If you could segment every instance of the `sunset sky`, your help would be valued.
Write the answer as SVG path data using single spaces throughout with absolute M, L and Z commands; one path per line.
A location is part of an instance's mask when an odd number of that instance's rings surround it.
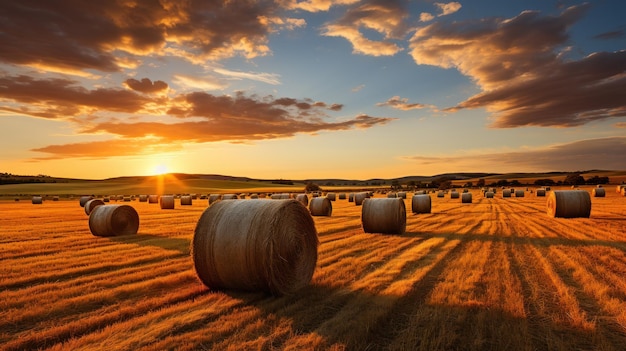
M 626 1 L 534 1 L 470 0 L 454 2 L 325 0 L 227 1 L 175 0 L 48 1 L 0 1 L 0 172 L 95 179 L 166 172 L 219 174 L 257 178 L 327 178 L 370 179 L 458 172 L 531 172 L 599 169 L 626 170 Z

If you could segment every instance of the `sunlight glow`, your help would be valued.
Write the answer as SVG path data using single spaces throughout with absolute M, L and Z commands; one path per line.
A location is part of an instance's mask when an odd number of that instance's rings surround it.
M 168 168 L 166 165 L 162 164 L 159 164 L 154 167 L 153 172 L 154 175 L 162 175 L 168 173 Z

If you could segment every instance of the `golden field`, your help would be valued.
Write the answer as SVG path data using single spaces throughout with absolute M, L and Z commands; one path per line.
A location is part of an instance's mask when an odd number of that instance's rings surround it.
M 478 190 L 473 190 L 473 204 L 462 204 L 460 199 L 438 198 L 432 193 L 432 214 L 411 214 L 411 192 L 407 199 L 407 232 L 402 235 L 365 234 L 361 228 L 361 207 L 342 199 L 333 202 L 332 217 L 314 217 L 320 242 L 317 265 L 311 284 L 293 296 L 275 297 L 255 292 L 213 291 L 202 285 L 196 276 L 190 254 L 190 244 L 197 221 L 207 205 L 207 200 L 194 200 L 193 206 L 176 206 L 175 210 L 161 210 L 158 204 L 125 201 L 137 210 L 140 217 L 139 234 L 106 238 L 93 236 L 88 229 L 88 218 L 76 200 L 48 201 L 35 206 L 28 201 L 0 201 L 0 350 L 50 349 L 55 350 L 336 350 L 623 350 L 626 344 L 626 197 L 616 194 L 614 186 L 607 186 L 606 198 L 592 198 L 591 218 L 556 219 L 546 216 L 546 198 L 527 192 L 524 197 L 503 198 L 500 188 L 493 199 L 485 199 Z

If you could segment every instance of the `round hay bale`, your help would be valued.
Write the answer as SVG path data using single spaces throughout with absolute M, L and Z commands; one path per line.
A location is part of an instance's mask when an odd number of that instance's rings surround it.
M 110 198 L 108 197 L 103 197 L 102 201 L 105 203 L 106 203 L 110 202 Z
M 356 206 L 361 206 L 364 200 L 369 197 L 369 194 L 366 192 L 358 192 L 360 193 L 355 193 L 354 197 L 354 201 Z
M 537 198 L 538 197 L 545 197 L 546 193 L 546 190 L 544 189 L 537 189 L 535 194 Z
M 600 187 L 601 188 L 594 188 L 592 191 L 592 196 L 595 197 L 605 197 L 606 193 L 605 194 L 605 189 Z
M 296 195 L 295 199 L 304 205 L 305 207 L 309 205 L 309 200 L 307 194 L 300 194 Z
M 93 196 L 81 196 L 79 199 L 79 203 L 81 207 L 84 207 L 85 203 L 90 200 L 94 198 Z
M 431 199 L 430 195 L 426 194 L 417 194 L 412 197 L 412 212 L 416 214 L 425 213 L 431 213 Z
M 327 198 L 331 201 L 336 201 L 336 194 L 331 192 L 330 192 L 326 194 L 326 198 Z
M 132 200 L 131 196 L 124 196 L 123 199 L 124 202 L 131 202 Z
M 387 194 L 387 198 L 397 198 L 398 196 L 398 194 L 394 192 L 390 192 L 388 193 Z
M 219 200 L 221 200 L 222 196 L 221 194 L 210 194 L 209 197 L 208 201 L 209 205 L 210 205 Z
M 494 192 L 488 191 L 484 193 L 484 197 L 487 198 L 494 198 L 494 194 L 495 196 Z
M 59 201 L 59 196 L 53 196 L 52 201 Z
M 349 193 L 348 202 L 354 202 L 354 199 L 355 193 Z
M 221 198 L 223 200 L 231 200 L 238 199 L 238 196 L 235 194 L 223 194 Z
M 426 194 L 426 191 L 424 190 L 417 190 L 419 191 L 415 191 L 414 194 L 415 195 L 421 195 Z
M 139 202 L 147 202 L 148 200 L 148 195 L 139 195 Z
M 406 192 L 398 192 L 397 195 L 398 198 L 406 199 L 407 195 Z
M 341 200 L 345 200 L 347 197 L 345 193 L 339 193 L 338 197 L 340 201 Z
M 309 206 L 309 210 L 312 216 L 332 216 L 332 204 L 330 200 L 326 197 L 317 197 L 312 199 L 311 200 Z
M 160 208 L 163 209 L 174 209 L 175 207 L 175 199 L 173 195 L 164 195 L 159 198 Z
M 461 198 L 461 203 L 472 203 L 472 193 L 466 192 L 467 193 L 462 193 Z
M 251 194 L 250 197 L 250 199 L 258 199 L 259 197 L 259 195 L 257 194 Z
M 437 196 L 438 198 L 442 198 L 446 196 L 445 195 L 444 191 L 439 191 L 437 194 Z
M 552 217 L 569 218 L 584 217 L 589 218 L 591 210 L 591 199 L 589 193 L 583 190 L 558 190 L 550 193 L 547 200 L 547 214 Z
M 515 197 L 524 197 L 525 193 L 524 190 L 516 190 L 515 193 Z
M 31 200 L 32 204 L 43 204 L 43 197 L 41 196 L 33 196 Z
M 319 243 L 314 222 L 308 210 L 294 199 L 275 201 L 252 200 L 248 201 L 221 201 L 205 210 L 198 221 L 192 242 L 192 256 L 196 272 L 200 280 L 210 289 L 231 289 L 253 291 L 264 291 L 276 295 L 290 295 L 309 284 L 317 264 L 317 250 Z
M 159 203 L 159 196 L 157 195 L 149 195 L 148 198 L 148 203 L 153 204 Z
M 132 206 L 126 205 L 103 205 L 94 207 L 89 216 L 89 226 L 91 233 L 95 236 L 100 236 L 104 237 L 120 235 L 129 235 L 137 233 L 139 226 L 139 217 L 137 212 Z
M 511 190 L 509 189 L 506 189 L 502 190 L 502 197 L 505 198 L 510 198 L 511 196 Z
M 92 211 L 98 206 L 104 205 L 105 204 L 103 200 L 97 199 L 93 199 L 84 204 L 84 208 L 85 214 L 89 216 Z
M 467 193 L 470 191 L 467 189 L 463 189 L 462 193 Z
M 19 202 L 20 200 L 20 199 L 16 197 L 14 200 L 15 202 Z
M 181 205 L 189 206 L 192 205 L 192 196 L 190 195 L 183 195 L 182 197 L 181 195 L 180 201 Z
M 547 191 L 551 191 L 551 187 L 550 186 L 546 186 L 545 189 Z
M 452 199 L 456 199 L 460 197 L 460 194 L 456 191 L 451 191 L 450 194 L 450 198 Z
M 289 193 L 280 193 L 276 194 L 272 194 L 270 198 L 275 200 L 279 200 L 290 199 L 291 197 Z
M 382 198 L 378 199 L 365 199 L 363 203 L 361 219 L 364 232 L 369 233 L 398 234 L 403 234 L 406 230 L 406 210 L 404 200 L 400 198 Z

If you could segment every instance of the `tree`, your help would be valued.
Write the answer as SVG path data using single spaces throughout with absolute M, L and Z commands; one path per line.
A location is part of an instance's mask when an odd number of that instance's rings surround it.
M 563 184 L 568 185 L 580 185 L 585 184 L 585 180 L 583 176 L 582 176 L 578 173 L 571 173 L 569 174 L 568 174 L 563 182 Z
M 317 184 L 310 182 L 308 182 L 305 187 L 305 192 L 312 192 L 321 191 L 322 189 Z
M 485 179 L 481 178 L 477 181 L 477 182 L 476 186 L 480 188 L 485 187 Z
M 402 187 L 399 181 L 397 180 L 393 180 L 391 183 L 391 188 L 394 190 L 399 189 L 403 188 Z

